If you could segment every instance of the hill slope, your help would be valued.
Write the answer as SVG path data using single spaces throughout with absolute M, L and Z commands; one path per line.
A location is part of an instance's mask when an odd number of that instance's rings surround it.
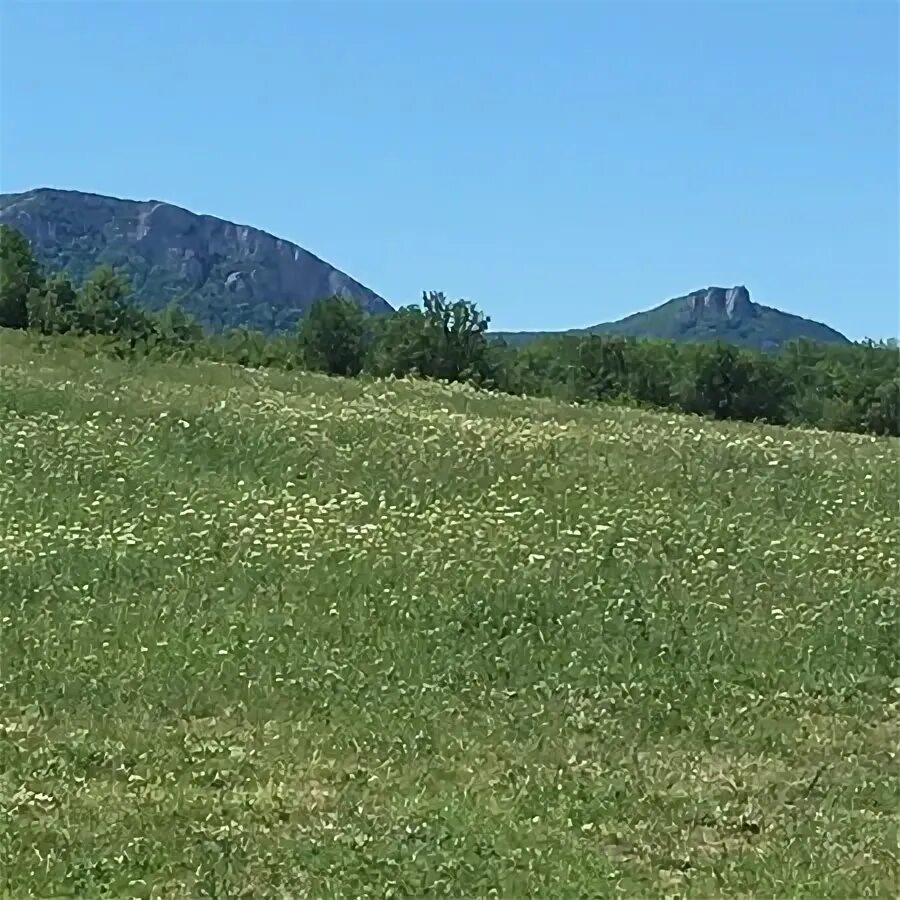
M 21 230 L 31 242 L 38 260 L 49 269 L 62 269 L 78 282 L 96 265 L 104 262 L 123 269 L 131 280 L 138 303 L 157 310 L 176 297 L 182 299 L 183 305 L 209 327 L 247 325 L 269 331 L 291 327 L 314 300 L 336 293 L 351 297 L 369 312 L 390 311 L 389 303 L 368 288 L 302 248 L 257 229 L 236 224 L 157 201 L 134 201 L 67 190 L 38 189 L 24 193 L 0 195 L 0 221 Z
M 0 860 L 7 897 L 542 897 L 896 897 L 899 781 L 897 440 L 737 425 L 607 407 L 581 408 L 407 381 L 356 381 L 210 364 L 126 363 L 85 356 L 74 344 L 0 330 L 0 585 L 6 606 L 0 634 L 2 671 Z
M 650 310 L 636 313 L 620 320 L 565 332 L 569 334 L 603 333 L 629 337 L 695 341 L 718 339 L 758 349 L 774 349 L 784 343 L 799 338 L 822 342 L 849 343 L 847 338 L 827 325 L 753 302 L 745 286 L 737 286 L 732 288 L 708 287 L 668 301 Z M 523 343 L 548 333 L 526 332 L 498 333 L 510 343 Z

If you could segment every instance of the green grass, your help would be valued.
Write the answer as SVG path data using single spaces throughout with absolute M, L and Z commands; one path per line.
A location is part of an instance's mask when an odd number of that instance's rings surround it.
M 898 665 L 898 441 L 727 424 L 617 409 L 587 409 L 408 382 L 347 381 L 202 364 L 188 366 L 91 360 L 63 344 L 42 354 L 25 337 L 4 332 L 0 338 L 0 895 L 9 897 L 574 898 L 629 897 L 895 897 L 900 876 L 900 669 Z

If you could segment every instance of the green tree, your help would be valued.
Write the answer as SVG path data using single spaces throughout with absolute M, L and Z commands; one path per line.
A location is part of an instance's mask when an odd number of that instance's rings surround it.
M 132 324 L 133 310 L 128 302 L 129 289 L 125 280 L 108 265 L 99 265 L 89 276 L 82 285 L 77 295 L 77 322 L 79 330 L 86 333 L 110 335 L 123 334 Z
M 61 334 L 71 331 L 76 324 L 77 294 L 68 277 L 63 272 L 58 272 L 49 278 L 41 288 L 32 288 L 27 298 L 28 320 L 29 327 L 45 334 Z
M 4 224 L 0 226 L 0 327 L 23 329 L 28 326 L 28 297 L 34 291 L 40 291 L 43 287 L 43 276 L 27 239 L 16 229 Z
M 628 345 L 623 338 L 592 334 L 580 341 L 578 349 L 578 365 L 574 377 L 581 386 L 580 393 L 591 399 L 605 399 L 618 397 L 626 393 L 628 381 Z
M 379 316 L 371 321 L 373 337 L 367 364 L 370 371 L 377 376 L 426 375 L 431 354 L 427 322 L 423 312 L 418 306 L 408 305 L 391 314 Z
M 896 375 L 889 380 L 883 382 L 875 388 L 872 401 L 866 408 L 861 418 L 863 430 L 876 434 L 896 436 L 900 436 L 900 375 Z
M 369 366 L 376 375 L 416 375 L 450 381 L 467 380 L 482 384 L 493 377 L 501 352 L 491 353 L 486 337 L 489 320 L 474 304 L 463 300 L 448 302 L 442 292 L 425 292 L 423 296 L 423 307 L 407 306 L 390 315 L 378 318 L 375 323 L 375 337 Z
M 790 386 L 779 361 L 762 353 L 745 350 L 722 342 L 686 345 L 683 351 L 682 376 L 675 393 L 684 411 L 709 415 L 721 419 L 737 419 L 749 421 L 757 418 L 775 422 L 785 421 Z
M 675 405 L 673 394 L 673 383 L 678 360 L 676 346 L 672 341 L 656 340 L 629 340 L 626 345 L 627 349 L 627 395 L 643 404 L 663 408 Z
M 364 313 L 357 303 L 350 299 L 335 295 L 314 303 L 307 314 L 298 324 L 298 342 L 302 358 L 310 368 L 333 375 L 352 376 L 358 375 L 363 366 L 366 352 L 366 326 Z
M 502 342 L 494 347 L 498 367 L 496 382 L 501 389 L 510 393 L 534 396 L 552 396 L 562 400 L 572 401 L 584 398 L 579 357 L 581 338 L 567 335 L 545 335 L 520 347 L 507 346 Z
M 422 293 L 425 317 L 432 340 L 432 350 L 429 370 L 423 374 L 450 381 L 463 380 L 479 380 L 487 375 L 487 363 L 488 359 L 486 334 L 490 320 L 475 304 L 461 299 L 453 302 L 448 302 L 443 292 L 432 292 Z
M 202 340 L 203 332 L 196 318 L 187 313 L 178 302 L 173 301 L 155 316 L 154 329 L 157 341 L 174 348 L 183 348 L 196 345 Z

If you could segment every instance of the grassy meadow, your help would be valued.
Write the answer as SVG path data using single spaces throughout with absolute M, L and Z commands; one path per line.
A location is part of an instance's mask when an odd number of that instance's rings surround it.
M 25 335 L 1 332 L 0 357 L 0 897 L 317 898 L 895 897 L 900 883 L 900 545 L 897 440 L 731 424 L 609 407 L 591 409 L 406 381 L 345 380 L 205 364 L 126 362 L 89 358 L 64 342 L 43 351 Z

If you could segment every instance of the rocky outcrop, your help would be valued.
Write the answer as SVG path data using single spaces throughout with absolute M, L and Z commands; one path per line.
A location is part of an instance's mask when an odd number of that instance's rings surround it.
M 314 300 L 336 294 L 351 298 L 370 313 L 391 311 L 386 299 L 303 248 L 258 229 L 191 212 L 161 201 L 134 201 L 73 191 L 39 189 L 22 194 L 0 195 L 0 221 L 25 233 L 40 261 L 50 269 L 65 269 L 75 281 L 81 280 L 96 264 L 106 262 L 119 268 L 131 280 L 135 301 L 155 309 L 176 298 L 210 327 L 245 325 L 271 330 L 292 327 Z
M 722 316 L 730 320 L 752 315 L 754 305 L 750 299 L 749 291 L 743 286 L 738 286 L 727 289 L 720 287 L 711 287 L 693 292 L 686 297 L 688 308 L 691 313 L 696 316 L 709 315 Z

